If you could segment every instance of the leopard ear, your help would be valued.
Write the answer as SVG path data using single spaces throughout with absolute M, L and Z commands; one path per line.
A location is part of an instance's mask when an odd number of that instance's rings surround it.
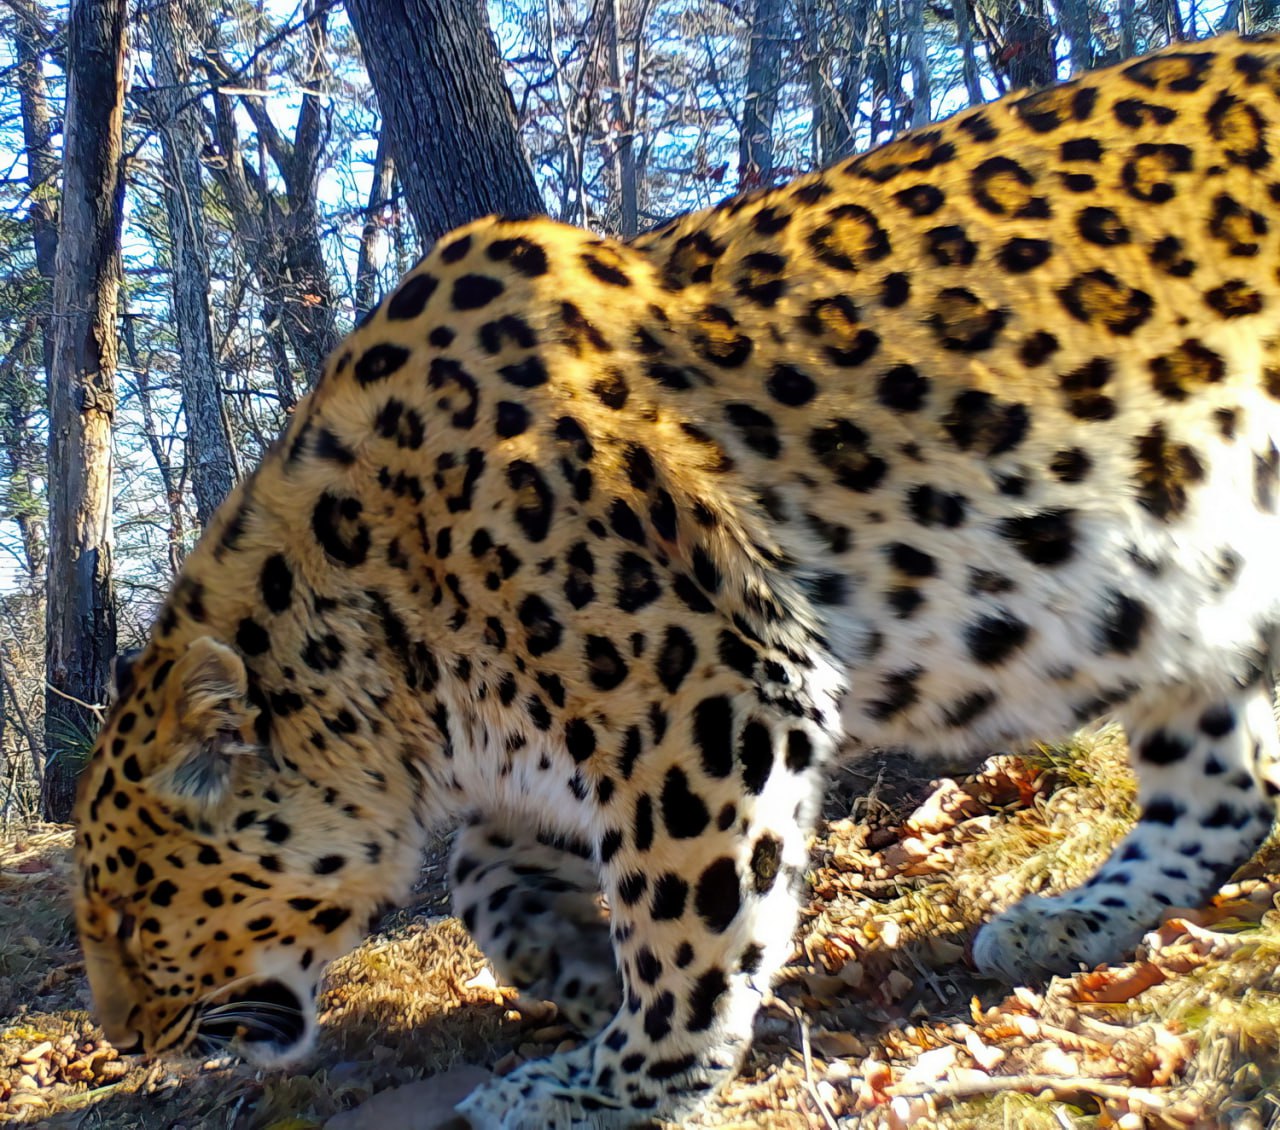
M 108 704 L 111 705 L 128 694 L 132 687 L 133 679 L 133 669 L 142 649 L 130 649 L 119 653 L 112 661 L 110 671 L 110 679 L 108 689 Z
M 248 680 L 243 660 L 234 650 L 206 636 L 194 640 L 175 664 L 165 683 L 164 716 L 168 729 L 166 758 L 149 778 L 152 788 L 176 801 L 192 803 L 208 810 L 216 809 L 230 793 L 237 760 L 259 752 L 252 739 L 252 723 L 257 712 L 247 700 Z

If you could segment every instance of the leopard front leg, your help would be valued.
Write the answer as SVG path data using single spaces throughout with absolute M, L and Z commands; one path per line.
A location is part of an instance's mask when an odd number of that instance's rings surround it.
M 827 738 L 796 717 L 772 717 L 754 701 L 713 694 L 694 705 L 688 718 L 671 718 L 669 737 L 639 757 L 629 789 L 606 807 L 598 852 L 611 909 L 613 941 L 624 985 L 623 1006 L 600 1033 L 571 1053 L 531 1063 L 474 1093 L 458 1107 L 476 1130 L 614 1130 L 655 1119 L 680 1120 L 691 1115 L 734 1074 L 751 1040 L 753 1019 L 776 971 L 789 954 L 807 851 L 808 824 L 818 789 L 818 766 Z
M 974 962 L 986 973 L 1010 981 L 1072 971 L 1125 957 L 1169 906 L 1198 906 L 1247 861 L 1271 827 L 1275 813 L 1276 771 L 1280 753 L 1270 687 L 1262 680 L 1226 695 L 1207 695 L 1199 690 L 1183 689 L 1126 717 L 1132 759 L 1139 777 L 1139 820 L 1087 884 L 1056 897 L 1028 896 L 981 929 L 974 943 Z
M 609 935 L 609 919 L 601 903 L 598 872 L 591 846 L 515 828 L 510 821 L 476 817 L 457 832 L 450 865 L 452 906 L 499 975 L 531 998 L 555 1001 L 563 1018 L 588 1035 L 601 1029 L 621 1001 L 621 984 Z

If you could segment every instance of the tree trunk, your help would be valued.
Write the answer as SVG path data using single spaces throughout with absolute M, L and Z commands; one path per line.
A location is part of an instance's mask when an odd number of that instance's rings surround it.
M 359 249 L 354 290 L 355 317 L 358 323 L 376 304 L 375 285 L 377 279 L 377 269 L 374 257 L 381 215 L 391 202 L 395 178 L 394 162 L 391 157 L 388 131 L 384 123 L 379 133 L 372 180 Z
M 37 273 L 47 286 L 39 303 L 40 359 L 47 389 L 52 353 L 52 337 L 49 310 L 57 250 L 57 222 L 56 207 L 58 158 L 51 143 L 53 129 L 43 65 L 45 46 L 39 29 L 17 8 L 14 29 L 16 61 L 12 79 L 18 91 L 27 175 L 28 195 L 32 202 L 27 215 L 31 229 Z M 13 486 L 24 494 L 14 516 L 19 527 L 33 587 L 38 587 L 43 577 L 46 558 L 46 534 L 37 502 L 37 480 L 44 476 L 43 455 L 37 455 L 38 441 L 28 423 L 38 399 L 46 399 L 34 379 L 26 379 L 18 372 L 5 373 L 3 396 L 7 447 Z M 16 369 L 27 363 L 16 343 L 9 352 Z
M 335 305 L 319 231 L 320 220 L 315 207 L 313 182 L 310 199 L 303 206 L 283 217 L 273 211 L 271 223 L 281 223 L 278 239 L 283 253 L 276 277 L 283 327 L 305 380 L 309 382 L 317 379 L 328 356 L 340 341 L 334 314 Z M 318 102 L 314 97 L 308 97 L 303 102 Z
M 464 222 L 492 213 L 525 214 L 545 211 L 518 133 L 515 116 L 480 0 L 410 0 L 390 5 L 381 0 L 347 0 L 347 12 L 357 34 L 392 143 L 397 169 L 422 237 L 429 242 Z
M 1134 25 L 1134 0 L 1119 0 L 1118 11 L 1118 18 L 1120 34 L 1120 44 L 1121 60 L 1127 60 L 1135 55 Z
M 924 26 L 924 0 L 906 0 L 904 11 L 906 27 L 903 39 L 912 81 L 912 98 L 909 125 L 914 128 L 928 124 L 932 119 L 930 81 Z
M 844 21 L 847 37 L 847 58 L 843 74 L 830 104 L 832 110 L 826 117 L 828 132 L 823 158 L 824 162 L 832 162 L 851 155 L 854 149 L 855 130 L 867 78 L 883 66 L 883 51 L 873 40 L 875 15 L 874 5 L 865 0 L 854 0 Z M 875 126 L 872 122 L 871 141 L 875 143 Z
M 58 157 L 51 143 L 53 127 L 43 66 L 43 51 L 38 30 L 20 15 L 15 22 L 17 65 L 13 73 L 19 94 L 29 195 L 33 202 L 28 214 L 31 225 L 38 274 L 52 285 L 57 249 L 57 218 L 56 209 Z M 42 329 L 45 334 L 45 365 L 47 377 L 52 344 L 47 311 L 42 317 Z
M 974 33 L 970 8 L 970 0 L 953 0 L 953 13 L 956 26 L 958 43 L 961 51 L 962 68 L 969 105 L 975 107 L 984 101 L 974 43 Z
M 784 0 L 756 0 L 750 30 L 745 95 L 739 146 L 739 190 L 772 185 L 774 177 L 773 125 L 778 101 L 783 24 Z
M 1053 48 L 1051 21 L 1044 7 L 1044 0 L 997 0 L 985 18 L 989 57 L 993 71 L 1007 79 L 1007 89 L 1036 88 L 1047 86 L 1055 81 L 1057 76 Z
M 45 451 L 31 419 L 41 391 L 30 370 L 34 360 L 37 319 L 31 316 L 10 345 L 8 354 L 0 363 L 0 442 L 3 446 L 9 481 L 5 492 L 5 515 L 18 527 L 26 570 L 25 587 L 35 600 L 37 614 L 42 601 L 42 587 L 46 558 L 46 538 L 41 483 L 44 476 Z
M 1181 14 L 1179 10 L 1177 0 L 1158 0 L 1152 5 L 1153 13 L 1157 19 L 1162 19 L 1166 32 L 1171 43 L 1179 42 L 1187 37 L 1183 27 Z
M 78 764 L 76 734 L 88 735 L 93 714 L 78 703 L 94 704 L 105 701 L 109 664 L 116 647 L 111 571 L 111 435 L 115 407 L 116 315 L 121 274 L 120 237 L 123 196 L 122 137 L 126 0 L 72 0 L 68 24 L 68 66 L 62 209 L 53 303 L 54 326 L 50 389 L 49 455 L 50 543 L 47 588 L 46 678 L 51 688 L 46 697 L 46 770 L 43 806 L 47 819 L 66 820 L 73 804 Z
M 635 153 L 635 127 L 630 100 L 624 96 L 619 0 L 606 0 L 604 6 L 606 59 L 609 81 L 612 92 L 608 100 L 608 112 L 617 140 L 612 152 L 619 202 L 619 232 L 626 239 L 637 234 L 639 226 L 638 186 Z
M 1094 62 L 1091 39 L 1089 0 L 1058 0 L 1058 6 L 1061 28 L 1068 38 L 1072 73 L 1077 75 L 1093 68 Z
M 224 430 L 218 376 L 211 329 L 209 302 L 210 284 L 199 154 L 204 142 L 197 105 L 190 102 L 190 21 L 184 0 L 157 0 L 145 9 L 152 40 L 152 56 L 156 85 L 151 102 L 164 156 L 165 178 L 164 200 L 172 246 L 172 290 L 179 351 L 179 366 L 191 476 L 199 524 L 204 527 L 234 484 L 229 438 Z
M 1215 19 L 1213 25 L 1213 34 L 1218 35 L 1233 32 L 1248 34 L 1253 30 L 1250 26 L 1250 13 L 1246 10 L 1242 0 L 1229 0 Z
M 1278 5 L 1276 0 L 1250 0 L 1244 4 L 1244 24 L 1243 31 L 1250 33 L 1263 28 L 1276 18 Z
M 822 167 L 827 163 L 826 153 L 831 84 L 828 69 L 824 64 L 819 30 L 817 5 L 814 0 L 797 0 L 796 16 L 800 29 L 805 74 L 812 111 L 810 131 L 812 160 L 815 166 Z
M 264 303 L 262 315 L 264 332 L 271 369 L 275 393 L 281 412 L 287 413 L 292 411 L 298 399 L 287 349 L 280 305 L 268 299 Z M 318 375 L 318 371 L 309 375 L 312 380 Z

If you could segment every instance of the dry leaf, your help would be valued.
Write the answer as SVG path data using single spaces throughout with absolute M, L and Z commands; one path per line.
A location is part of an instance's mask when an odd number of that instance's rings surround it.
M 811 1046 L 814 1053 L 825 1059 L 833 1059 L 852 1056 L 865 1056 L 867 1048 L 864 1042 L 852 1033 L 838 1030 L 825 1030 L 811 1034 Z M 831 1071 L 829 1067 L 827 1076 L 831 1077 Z
M 953 1045 L 945 1045 L 920 1054 L 910 1068 L 904 1073 L 899 1081 L 901 1085 L 913 1084 L 932 1083 L 944 1078 L 949 1070 L 956 1064 L 957 1050 Z
M 935 789 L 906 821 L 906 827 L 916 832 L 937 833 L 952 829 L 958 822 L 979 812 L 983 806 L 955 781 L 944 777 Z
M 862 1080 L 859 1086 L 855 1106 L 856 1110 L 867 1110 L 873 1107 L 887 1103 L 891 1097 L 887 1094 L 887 1088 L 893 1084 L 893 1071 L 887 1064 L 873 1058 L 867 1058 L 861 1065 Z
M 1077 1056 L 1068 1053 L 1052 1043 L 1043 1045 L 1040 1056 L 1040 1069 L 1047 1074 L 1054 1074 L 1066 1077 L 1075 1077 L 1080 1074 L 1081 1066 Z
M 1128 1002 L 1153 986 L 1163 983 L 1167 978 L 1165 971 L 1151 962 L 1140 962 L 1126 967 L 1104 969 L 1080 975 L 1073 985 L 1072 999 L 1084 1003 L 1114 1004 Z
M 971 1030 L 966 1033 L 964 1040 L 966 1049 L 975 1062 L 982 1068 L 989 1072 L 1007 1057 L 1007 1053 L 999 1049 L 991 1047 L 983 1042 L 976 1032 Z

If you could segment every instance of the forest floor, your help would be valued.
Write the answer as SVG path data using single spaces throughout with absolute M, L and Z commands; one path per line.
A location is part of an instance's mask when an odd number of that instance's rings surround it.
M 1132 817 L 1133 791 L 1117 733 L 1102 729 L 1065 750 L 991 758 L 975 775 L 932 781 L 903 758 L 847 768 L 837 777 L 811 857 L 812 896 L 789 968 L 760 1019 L 749 1062 L 715 1109 L 688 1127 L 715 1127 L 1030 1130 L 1218 1127 L 1253 1130 L 1280 1123 L 1280 849 L 1271 843 L 1208 908 L 1174 912 L 1129 963 L 1013 991 L 977 977 L 965 957 L 976 923 L 1030 889 L 1058 890 L 1088 875 Z M 427 860 L 416 902 L 388 917 L 360 948 L 331 967 L 321 999 L 322 1035 L 309 1072 L 265 1073 L 226 1059 L 197 1064 L 145 1063 L 119 1057 L 94 1027 L 68 899 L 70 830 L 42 825 L 0 842 L 0 1122 L 37 1123 L 55 1130 L 106 1128 L 268 1130 L 425 1130 L 446 1118 L 449 1105 L 489 1073 L 550 1052 L 574 1035 L 556 1024 L 552 1007 L 520 1002 L 499 986 L 458 922 L 447 916 L 443 840 Z

